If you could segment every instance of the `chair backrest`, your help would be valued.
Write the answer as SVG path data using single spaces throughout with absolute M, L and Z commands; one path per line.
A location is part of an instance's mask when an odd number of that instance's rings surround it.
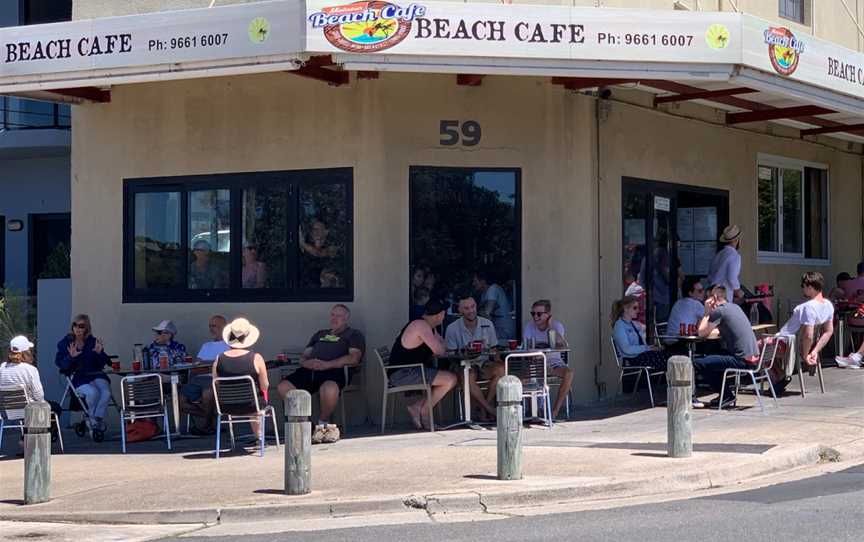
M 124 410 L 150 409 L 164 406 L 164 397 L 161 376 L 157 374 L 143 374 L 141 375 L 132 375 L 124 377 L 121 381 L 121 402 Z
M 763 340 L 762 351 L 761 351 L 758 365 L 756 371 L 769 370 L 772 368 L 781 345 L 785 345 L 788 349 L 788 337 L 777 335 L 779 336 L 765 337 Z
M 389 384 L 389 380 L 388 373 L 386 368 L 389 363 L 390 353 L 390 349 L 386 345 L 381 347 L 375 348 L 375 352 L 381 371 L 383 380 L 383 384 L 386 390 Z
M 20 420 L 24 418 L 24 410 L 30 399 L 27 393 L 26 388 L 22 385 L 15 385 L 13 386 L 5 386 L 0 389 L 0 418 L 6 421 L 13 420 Z
M 232 410 L 232 407 L 237 407 L 249 405 L 254 405 L 256 411 L 248 413 L 251 415 L 260 411 L 260 405 L 258 399 L 257 387 L 252 377 L 248 375 L 243 376 L 223 377 L 214 378 L 212 384 L 217 411 L 222 416 L 223 411 Z
M 619 369 L 623 369 L 622 358 L 615 342 L 614 337 L 610 337 L 611 344 L 614 357 L 615 357 L 616 363 Z
M 523 382 L 538 381 L 542 382 L 543 386 L 547 386 L 547 367 L 545 354 L 541 352 L 529 352 L 525 353 L 509 354 L 505 359 L 505 374 L 515 376 Z

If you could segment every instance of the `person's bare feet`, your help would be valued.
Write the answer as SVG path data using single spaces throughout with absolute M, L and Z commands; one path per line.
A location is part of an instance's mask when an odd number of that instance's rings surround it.
M 411 421 L 413 425 L 416 429 L 423 429 L 424 427 L 421 417 L 421 412 L 419 404 L 415 402 L 415 404 L 406 406 L 406 410 L 408 411 Z

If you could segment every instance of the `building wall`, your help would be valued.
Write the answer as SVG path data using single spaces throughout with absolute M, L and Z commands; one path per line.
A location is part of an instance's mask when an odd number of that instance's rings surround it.
M 735 4 L 741 12 L 767 19 L 789 27 L 794 31 L 808 32 L 821 38 L 831 40 L 848 48 L 861 51 L 864 42 L 853 20 L 847 13 L 838 0 L 823 1 L 805 0 L 805 25 L 778 17 L 778 0 L 736 0 Z M 133 2 L 117 2 L 113 0 L 74 0 L 73 19 L 84 19 L 120 15 L 126 15 L 168 10 L 201 8 L 209 6 L 211 0 L 137 0 Z M 512 4 L 548 5 L 613 8 L 674 9 L 676 0 L 512 0 Z M 728 0 L 681 0 L 678 4 L 688 6 L 695 11 L 698 3 L 699 11 L 734 11 L 733 3 Z M 864 3 L 859 0 L 847 0 L 849 8 L 859 21 L 864 20 Z M 216 6 L 254 2 L 263 0 L 216 0 Z M 471 2 L 500 4 L 501 0 L 466 0 Z M 424 0 L 429 3 L 443 0 Z M 811 11 L 814 4 L 817 11 Z
M 854 275 L 855 266 L 862 256 L 862 156 L 797 139 L 767 135 L 669 115 L 628 104 L 616 102 L 608 104 L 608 111 L 600 118 L 600 169 L 602 173 L 600 215 L 602 226 L 599 245 L 603 247 L 600 274 L 602 285 L 601 320 L 607 322 L 612 301 L 622 295 L 622 251 L 621 180 L 625 176 L 651 180 L 729 190 L 730 223 L 739 224 L 743 231 L 741 282 L 751 287 L 756 283 L 767 282 L 775 285 L 776 297 L 783 303 L 779 316 L 781 321 L 786 321 L 788 302 L 800 300 L 800 276 L 804 271 L 817 270 L 824 274 L 829 285 L 833 285 L 835 274 L 846 270 Z M 826 164 L 829 168 L 831 253 L 829 266 L 782 264 L 758 264 L 756 255 L 757 233 L 757 157 L 760 153 Z M 614 364 L 607 337 L 604 341 L 604 375 L 614 374 Z
M 6 287 L 22 291 L 26 290 L 28 283 L 28 255 L 29 233 L 28 215 L 38 213 L 70 213 L 70 195 L 69 176 L 70 160 L 68 147 L 64 155 L 22 159 L 14 159 L 0 156 L 0 195 L 0 215 L 5 216 L 6 220 L 23 220 L 24 229 L 17 232 L 11 232 L 4 228 L 0 235 L 5 235 L 6 256 L 5 263 Z M 0 131 L 0 139 L 6 135 Z
M 111 103 L 79 106 L 73 120 L 73 312 L 88 312 L 110 352 L 129 358 L 133 343 L 151 341 L 150 326 L 167 317 L 178 321 L 179 339 L 193 349 L 205 339 L 207 317 L 218 312 L 231 316 L 246 314 L 262 328 L 262 338 L 258 350 L 271 357 L 281 348 L 303 345 L 313 331 L 326 326 L 330 303 L 160 304 L 122 304 L 122 179 L 135 177 L 350 166 L 354 168 L 354 325 L 367 334 L 366 380 L 370 383 L 369 403 L 377 413 L 381 377 L 370 348 L 391 344 L 408 314 L 408 169 L 413 165 L 522 167 L 523 299 L 552 298 L 557 316 L 567 324 L 579 372 L 577 389 L 583 395 L 591 395 L 596 344 L 593 322 L 597 313 L 596 225 L 591 142 L 591 100 L 535 79 L 488 77 L 480 87 L 457 87 L 452 76 L 381 74 L 380 80 L 360 81 L 340 88 L 286 74 L 262 75 L 115 87 Z M 438 146 L 440 119 L 475 119 L 483 126 L 483 142 L 469 150 Z M 442 216 L 440 220 L 459 220 L 459 216 Z

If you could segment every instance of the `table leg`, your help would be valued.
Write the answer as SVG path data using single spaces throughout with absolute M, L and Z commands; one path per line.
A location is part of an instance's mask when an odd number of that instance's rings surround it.
M 845 317 L 842 316 L 838 318 L 838 331 L 836 335 L 836 340 L 838 344 L 834 350 L 838 353 L 836 355 L 843 357 L 844 356 L 845 340 Z
M 170 378 L 171 382 L 172 400 L 172 406 L 174 418 L 175 433 L 180 434 L 180 417 L 179 406 L 178 391 L 179 375 L 176 373 L 171 373 Z
M 467 363 L 463 365 L 464 403 L 464 411 L 463 415 L 464 421 L 469 423 L 472 422 L 470 392 L 470 372 L 471 366 Z

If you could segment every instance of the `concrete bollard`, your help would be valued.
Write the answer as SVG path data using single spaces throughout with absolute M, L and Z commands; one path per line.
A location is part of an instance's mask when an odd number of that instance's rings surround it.
M 667 371 L 667 448 L 669 458 L 685 458 L 692 456 L 692 422 L 690 409 L 692 405 L 692 364 L 689 358 L 684 356 L 673 356 L 668 360 Z
M 507 375 L 498 380 L 496 389 L 497 405 L 497 476 L 499 480 L 518 480 L 522 478 L 522 448 L 521 437 L 523 420 L 522 389 L 521 381 L 513 375 Z
M 311 395 L 305 390 L 290 390 L 285 398 L 284 403 L 285 422 L 284 426 L 285 448 L 284 474 L 285 478 L 285 493 L 291 495 L 299 495 L 311 493 L 311 439 L 312 431 L 310 419 L 311 413 Z
M 28 403 L 25 409 L 24 464 L 24 504 L 36 504 L 50 501 L 51 486 L 51 409 L 49 404 L 44 401 Z

